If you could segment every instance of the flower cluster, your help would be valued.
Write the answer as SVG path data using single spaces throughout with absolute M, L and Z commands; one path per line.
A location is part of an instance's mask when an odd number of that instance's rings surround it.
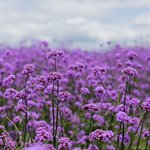
M 71 142 L 69 138 L 65 137 L 61 137 L 59 140 L 58 150 L 62 150 L 66 149 L 71 150 Z
M 23 67 L 22 74 L 27 76 L 35 71 L 35 66 L 32 64 L 27 64 Z
M 16 77 L 13 75 L 9 75 L 9 76 L 3 79 L 2 84 L 4 87 L 10 87 L 13 83 Z
M 6 45 L 0 52 L 0 141 L 0 149 L 13 150 L 21 148 L 25 150 L 80 150 L 84 149 L 91 150 L 97 150 L 101 149 L 112 150 L 118 149 L 122 150 L 129 149 L 143 149 L 148 150 L 150 145 L 149 113 L 150 111 L 149 85 L 150 65 L 149 61 L 150 51 L 146 48 L 140 48 L 136 47 L 128 48 L 124 48 L 118 45 L 114 46 L 112 51 L 102 53 L 93 51 L 72 50 L 72 51 L 65 49 L 65 53 L 60 50 L 53 50 L 45 40 L 44 42 L 35 44 L 29 47 L 12 48 L 12 52 Z M 108 41 L 108 46 L 112 43 Z
M 94 141 L 99 140 L 104 142 L 108 142 L 113 138 L 114 134 L 111 130 L 103 131 L 105 130 L 98 129 L 94 131 L 89 135 L 89 140 L 92 141 Z
M 70 93 L 67 91 L 63 92 L 60 92 L 59 95 L 59 100 L 62 102 L 68 101 L 71 97 L 71 93 Z
M 83 110 L 84 109 L 88 111 L 99 111 L 99 106 L 98 105 L 94 103 L 89 103 L 91 104 L 87 104 L 83 106 Z
M 150 98 L 149 98 L 142 103 L 142 108 L 149 112 L 150 112 Z
M 132 67 L 128 67 L 130 66 L 123 68 L 122 71 L 123 74 L 130 77 L 137 77 L 138 75 L 138 74 L 137 70 Z
M 64 52 L 60 50 L 50 50 L 52 51 L 48 52 L 47 57 L 50 58 L 55 59 L 63 56 L 64 54 Z

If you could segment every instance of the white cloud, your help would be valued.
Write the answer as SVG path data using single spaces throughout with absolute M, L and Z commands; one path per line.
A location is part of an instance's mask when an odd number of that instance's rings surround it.
M 57 40 L 58 42 L 65 41 L 72 41 L 73 45 L 85 47 L 94 47 L 99 46 L 99 43 L 104 42 L 111 40 L 116 42 L 133 41 L 140 37 L 146 38 L 147 41 L 147 35 L 146 31 L 149 29 L 148 25 L 150 24 L 147 20 L 147 14 L 149 6 L 148 0 L 128 0 L 124 1 L 114 0 L 105 0 L 95 1 L 89 0 L 79 1 L 75 0 L 69 1 L 60 1 L 48 0 L 42 1 L 36 0 L 21 0 L 23 1 L 15 0 L 2 0 L 3 2 L 2 9 L 3 7 L 2 20 L 2 27 L 1 34 L 3 38 L 3 42 L 12 43 L 16 43 L 24 38 L 49 40 L 49 41 L 53 42 Z M 134 10 L 144 9 L 144 13 L 139 15 L 138 13 L 133 17 L 132 21 L 125 23 L 119 22 L 120 18 L 113 18 L 120 23 L 105 21 L 104 19 L 111 20 L 112 15 L 113 11 L 120 10 L 120 9 L 125 10 L 130 8 Z M 127 21 L 129 16 L 124 15 Z

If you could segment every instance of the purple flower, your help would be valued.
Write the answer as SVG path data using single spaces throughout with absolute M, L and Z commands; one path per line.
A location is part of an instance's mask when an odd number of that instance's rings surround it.
M 62 102 L 68 101 L 71 97 L 71 93 L 67 91 L 63 92 L 60 92 L 59 95 L 59 100 Z
M 127 131 L 124 137 L 124 142 L 123 140 L 124 144 L 128 144 L 130 141 L 130 137 L 128 133 Z M 119 135 L 119 140 L 121 143 L 122 139 L 122 135 Z
M 111 130 L 108 130 L 103 133 L 103 137 L 102 141 L 107 142 L 111 141 L 109 140 L 113 138 L 112 137 L 114 136 L 114 134 Z
M 50 83 L 54 81 L 59 80 L 63 77 L 62 76 L 59 72 L 52 72 L 47 75 L 47 79 L 48 83 Z
M 131 100 L 130 98 L 129 104 L 132 106 L 138 106 L 139 102 L 140 104 L 140 99 L 136 98 L 132 98 Z
M 149 98 L 143 102 L 141 106 L 142 106 L 142 108 L 149 112 L 150 112 L 150 98 Z
M 17 91 L 15 89 L 11 88 L 7 88 L 5 92 L 4 93 L 4 97 L 7 98 L 14 99 L 16 96 Z
M 35 143 L 29 146 L 30 147 L 25 147 L 25 149 L 23 150 L 55 150 L 54 146 L 49 144 L 43 144 L 39 142 L 40 143 Z
M 95 88 L 95 92 L 97 97 L 101 97 L 104 93 L 104 88 L 101 86 L 99 86 Z
M 4 87 L 10 87 L 13 83 L 16 78 L 15 75 L 9 75 L 9 76 L 3 79 L 2 84 Z
M 117 113 L 116 116 L 116 120 L 120 122 L 126 122 L 128 118 L 127 114 L 125 112 L 121 112 L 121 111 Z
M 82 87 L 81 90 L 81 94 L 86 95 L 90 94 L 90 92 L 88 88 Z
M 105 121 L 103 117 L 96 114 L 94 114 L 93 119 L 98 122 L 99 127 L 100 126 L 103 126 Z
M 112 138 L 114 135 L 114 133 L 110 130 L 106 131 L 99 129 L 96 130 L 90 133 L 89 138 L 90 141 L 93 141 L 100 140 L 104 142 L 109 142 Z
M 23 68 L 22 74 L 24 75 L 28 75 L 27 76 L 35 71 L 35 66 L 32 64 L 26 64 Z
M 79 71 L 77 72 L 82 72 L 83 68 L 84 68 L 84 64 L 80 62 L 76 63 L 75 65 L 71 65 L 70 64 L 69 69 L 76 71 L 75 72 Z
M 60 50 L 51 50 L 51 51 L 47 53 L 47 56 L 50 60 L 50 58 L 55 59 L 60 57 L 61 58 L 64 54 L 64 52 Z
M 125 75 L 129 76 L 130 77 L 137 77 L 138 75 L 137 69 L 136 71 L 134 68 L 130 67 L 126 67 L 122 69 L 122 73 Z
M 15 143 L 17 142 L 10 140 L 12 139 L 8 139 L 6 140 L 7 142 L 5 144 L 5 149 L 11 149 L 9 148 L 14 149 L 15 149 L 17 144 Z
M 23 102 L 23 100 L 19 100 L 16 107 L 15 108 L 17 112 L 19 111 L 26 112 L 26 107 Z
M 131 60 L 135 59 L 137 57 L 137 53 L 133 51 L 129 51 L 127 54 L 128 58 Z
M 102 73 L 106 73 L 106 71 L 107 71 L 105 67 L 102 67 L 96 66 L 91 69 L 91 70 L 94 76 L 101 76 Z
M 50 84 L 49 86 L 46 86 L 48 87 L 44 90 L 44 94 L 52 94 L 54 91 L 55 96 L 57 92 L 57 87 Z
M 116 150 L 116 148 L 112 145 L 107 145 L 106 148 L 106 150 Z
M 88 150 L 99 150 L 99 148 L 94 144 L 90 144 L 88 148 Z
M 59 140 L 58 150 L 65 150 L 66 149 L 71 150 L 71 144 L 72 146 L 70 139 L 66 137 L 61 137 Z
M 50 126 L 44 121 L 40 121 L 36 122 L 35 126 L 36 128 L 36 132 L 35 130 L 36 134 L 35 139 L 37 142 L 43 142 L 47 140 L 48 141 L 52 141 L 52 136 Z
M 97 104 L 91 103 L 89 104 L 87 104 L 83 106 L 83 110 L 84 109 L 88 111 L 99 111 L 99 106 Z
M 143 131 L 142 136 L 143 137 L 150 137 L 150 130 L 148 129 L 147 129 Z
M 15 123 L 17 123 L 21 120 L 20 116 L 15 116 L 13 119 L 14 124 Z
M 45 85 L 47 81 L 46 77 L 41 75 L 37 77 L 36 77 L 35 81 L 36 79 L 36 84 L 38 84 Z

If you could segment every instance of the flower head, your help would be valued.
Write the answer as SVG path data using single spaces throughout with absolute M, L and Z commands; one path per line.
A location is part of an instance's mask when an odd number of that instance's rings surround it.
M 60 50 L 51 50 L 51 51 L 47 53 L 47 56 L 50 60 L 50 58 L 55 59 L 63 56 L 64 54 L 64 52 Z
M 150 112 L 150 98 L 149 98 L 142 103 L 142 108 L 149 112 Z
M 24 75 L 28 75 L 34 72 L 35 70 L 35 66 L 32 64 L 27 64 L 23 67 L 22 74 Z

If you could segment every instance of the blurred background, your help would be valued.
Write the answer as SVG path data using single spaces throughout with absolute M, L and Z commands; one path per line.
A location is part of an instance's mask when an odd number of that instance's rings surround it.
M 0 43 L 5 43 L 11 45 L 15 45 L 19 43 L 19 42 L 24 43 L 37 42 L 35 41 L 44 40 L 49 41 L 51 46 L 56 47 L 62 46 L 66 46 L 70 48 L 81 48 L 89 50 L 97 49 L 111 42 L 113 44 L 119 44 L 131 46 L 137 45 L 138 46 L 150 46 L 150 0 L 0 0 L 0 6 L 1 10 L 0 15 L 1 27 L 0 25 L 1 30 L 0 31 L 1 39 Z

